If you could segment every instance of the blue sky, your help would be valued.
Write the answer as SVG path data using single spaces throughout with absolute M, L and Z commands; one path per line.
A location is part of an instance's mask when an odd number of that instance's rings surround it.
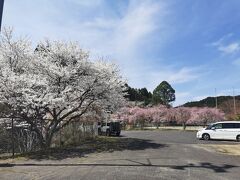
M 120 67 L 124 77 L 127 79 L 130 86 L 139 88 L 146 87 L 152 91 L 161 81 L 166 80 L 175 88 L 177 100 L 173 105 L 178 105 L 188 101 L 199 100 L 208 96 L 214 96 L 214 89 L 217 88 L 217 95 L 232 95 L 233 87 L 236 94 L 240 94 L 240 0 L 194 0 L 120 0 L 25 0 L 6 0 L 4 5 L 3 26 L 12 26 L 16 35 L 24 36 L 27 35 L 35 44 L 39 41 L 45 38 L 78 41 L 82 48 L 88 50 L 92 53 L 92 58 L 104 58 L 116 62 Z

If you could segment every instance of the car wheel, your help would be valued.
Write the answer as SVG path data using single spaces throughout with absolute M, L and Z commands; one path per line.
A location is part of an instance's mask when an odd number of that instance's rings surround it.
M 236 141 L 239 142 L 240 142 L 240 136 L 239 134 L 236 138 Z
M 116 136 L 120 136 L 120 133 L 116 133 Z
M 205 140 L 210 140 L 210 135 L 208 134 L 203 134 L 202 138 Z

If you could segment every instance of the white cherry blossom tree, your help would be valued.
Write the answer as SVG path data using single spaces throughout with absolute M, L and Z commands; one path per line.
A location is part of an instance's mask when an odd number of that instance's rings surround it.
M 12 35 L 12 31 L 5 30 L 1 38 L 0 47 L 0 102 L 10 107 L 12 115 L 20 117 L 24 121 L 31 125 L 31 129 L 37 133 L 43 147 L 49 147 L 54 134 L 74 120 L 81 120 L 85 113 L 89 113 L 92 106 L 96 106 L 113 111 L 124 103 L 123 95 L 124 87 L 124 82 L 116 65 L 103 61 L 91 61 L 89 57 L 89 53 L 79 48 L 78 43 L 72 43 L 48 41 L 39 44 L 34 51 L 30 42 L 24 39 L 15 39 Z

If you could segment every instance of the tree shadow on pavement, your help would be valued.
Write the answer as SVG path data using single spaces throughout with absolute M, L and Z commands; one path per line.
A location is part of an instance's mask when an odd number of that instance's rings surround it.
M 185 170 L 187 168 L 201 168 L 208 169 L 212 170 L 217 173 L 222 173 L 227 172 L 228 169 L 239 167 L 239 166 L 232 165 L 226 164 L 221 165 L 219 166 L 220 165 L 215 165 L 211 163 L 205 162 L 204 163 L 200 163 L 200 165 L 189 164 L 184 166 L 174 166 L 171 168 L 179 170 Z
M 112 167 L 152 167 L 165 168 L 169 168 L 177 170 L 185 170 L 188 168 L 193 169 L 206 169 L 211 170 L 216 173 L 227 173 L 229 169 L 235 168 L 239 168 L 239 166 L 232 165 L 226 164 L 220 165 L 216 165 L 206 162 L 198 164 L 200 165 L 195 164 L 177 165 L 178 166 L 172 165 L 154 165 L 148 162 L 149 163 L 141 163 L 139 162 L 126 159 L 126 160 L 135 163 L 133 164 L 127 164 L 129 163 L 124 164 L 98 163 L 89 164 L 83 163 L 79 164 L 65 163 L 55 163 L 57 164 L 51 163 L 23 163 L 19 164 L 15 163 L 4 163 L 0 164 L 0 167 L 13 167 L 18 166 L 29 167 L 34 166 L 38 167 L 45 166 L 57 166 L 55 167 L 62 166 L 73 166 L 78 167 L 76 166 L 82 167 L 89 166 L 89 167 L 93 166 L 95 167 L 99 166 Z
M 98 138 L 86 141 L 83 142 L 77 145 L 65 147 L 57 148 L 50 148 L 46 150 L 44 150 L 33 152 L 18 155 L 17 157 L 26 157 L 30 159 L 43 160 L 43 159 L 54 160 L 60 160 L 68 158 L 80 157 L 84 157 L 85 155 L 97 152 L 110 152 L 128 150 L 136 151 L 137 150 L 143 150 L 151 148 L 155 149 L 167 147 L 168 146 L 164 144 L 160 144 L 149 141 L 151 140 L 146 140 L 134 138 L 129 138 L 109 137 L 98 137 Z M 4 158 L 0 158 L 1 159 L 6 159 L 10 157 L 6 157 Z

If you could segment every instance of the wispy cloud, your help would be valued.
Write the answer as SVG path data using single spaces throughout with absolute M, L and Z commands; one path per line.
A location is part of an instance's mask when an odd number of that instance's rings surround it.
M 82 48 L 90 51 L 93 59 L 104 57 L 115 61 L 120 67 L 124 77 L 129 80 L 129 85 L 139 88 L 146 87 L 152 91 L 161 81 L 166 80 L 177 90 L 177 104 L 192 100 L 195 97 L 208 94 L 216 87 L 217 89 L 230 87 L 234 84 L 239 84 L 239 72 L 233 72 L 229 66 L 229 60 L 236 59 L 230 62 L 233 65 L 240 65 L 239 55 L 240 53 L 239 20 L 240 14 L 239 8 L 239 3 L 235 2 L 221 3 L 214 1 L 212 5 L 207 5 L 206 2 L 185 2 L 180 1 L 136 0 L 117 1 L 103 0 L 27 0 L 21 1 L 17 0 L 5 1 L 3 17 L 3 25 L 8 26 L 13 26 L 17 35 L 28 35 L 35 43 L 47 37 L 51 39 L 78 41 Z M 212 42 L 208 48 L 202 48 L 202 44 L 208 42 Z M 209 47 L 214 48 L 217 53 L 209 53 Z M 217 7 L 218 10 L 213 12 L 211 7 Z M 210 19 L 206 24 L 206 18 Z M 206 11 L 201 11 L 204 7 Z M 227 34 L 218 39 L 223 34 Z
M 176 72 L 170 72 L 173 74 L 169 74 L 168 78 L 166 79 L 170 82 L 174 84 L 181 83 L 183 83 L 195 80 L 197 78 L 201 75 L 195 72 L 196 68 L 191 68 L 185 67 Z
M 228 34 L 219 39 L 218 41 L 211 43 L 211 45 L 215 47 L 221 52 L 225 54 L 233 54 L 240 51 L 240 42 L 236 41 L 228 42 L 226 41 L 230 40 L 228 39 L 234 35 L 231 33 L 229 34 Z
M 134 61 L 135 54 L 141 54 L 141 52 L 135 52 L 139 48 L 139 44 L 141 44 L 148 40 L 149 35 L 150 36 L 165 23 L 158 23 L 164 18 L 167 13 L 167 9 L 164 3 L 157 2 L 153 1 L 130 1 L 130 2 L 125 10 L 124 15 L 116 17 L 97 17 L 92 20 L 85 22 L 82 32 L 96 31 L 94 34 L 99 34 L 100 38 L 96 37 L 90 46 L 100 53 L 115 56 L 120 62 L 127 61 Z M 140 60 L 138 58 L 138 63 Z
M 166 26 L 167 16 L 170 12 L 168 5 L 164 2 L 151 0 L 145 1 L 129 1 L 124 9 L 119 9 L 120 15 L 105 3 L 108 1 L 100 0 L 91 1 L 85 0 L 80 2 L 76 0 L 64 1 L 57 2 L 56 0 L 50 1 L 45 0 L 41 1 L 35 1 L 27 0 L 23 3 L 16 0 L 6 2 L 4 16 L 4 24 L 13 26 L 17 33 L 21 35 L 27 34 L 36 42 L 46 37 L 53 39 L 58 39 L 79 41 L 80 45 L 84 48 L 92 52 L 94 58 L 104 56 L 116 60 L 123 70 L 124 75 L 129 79 L 133 86 L 141 85 L 146 86 L 139 78 L 143 78 L 146 64 L 150 67 L 153 73 L 159 70 L 154 68 L 155 64 L 148 64 L 146 61 L 144 46 L 151 44 L 148 40 L 157 36 L 160 40 L 158 46 L 163 43 L 168 33 Z M 172 75 L 170 81 L 188 81 L 186 80 L 174 79 Z M 179 75 L 189 73 L 182 69 Z M 20 21 L 15 21 L 17 16 Z M 171 70 L 167 73 L 171 75 Z
M 132 55 L 139 45 L 139 42 L 143 43 L 151 33 L 160 28 L 165 23 L 159 21 L 164 20 L 167 9 L 165 3 L 151 0 L 147 1 L 130 1 L 124 9 L 125 10 L 119 9 L 121 15 L 114 11 L 107 5 L 107 1 L 101 0 L 96 0 L 92 1 L 86 0 L 77 1 L 79 0 L 61 1 L 59 2 L 55 0 L 51 1 L 44 0 L 31 2 L 31 0 L 27 0 L 23 3 L 16 0 L 5 2 L 5 8 L 3 21 L 4 25 L 14 27 L 18 34 L 28 34 L 35 42 L 41 40 L 46 37 L 53 39 L 61 39 L 79 41 L 82 46 L 94 52 L 100 56 L 112 56 L 120 61 L 129 61 L 129 59 L 133 59 Z M 16 22 L 16 16 L 20 20 Z
M 223 46 L 225 45 L 220 45 L 218 48 L 218 50 L 224 52 L 222 53 L 231 54 L 237 52 L 239 52 L 240 48 L 240 43 L 236 42 L 230 44 Z
M 229 33 L 225 35 L 218 40 L 214 42 L 213 42 L 209 45 L 215 46 L 219 46 L 223 44 L 224 42 L 225 41 L 232 37 L 234 35 L 231 33 Z
M 150 87 L 152 91 L 161 81 L 165 80 L 174 85 L 191 82 L 195 80 L 201 76 L 201 75 L 199 72 L 200 69 L 193 67 L 184 67 L 180 69 L 176 69 L 172 68 L 168 67 L 170 68 L 165 68 L 161 69 L 161 67 L 158 72 L 151 72 L 149 75 L 147 74 L 144 75 L 147 76 L 149 80 L 149 87 Z
M 144 38 L 148 35 L 154 32 L 161 24 L 157 24 L 156 20 L 163 18 L 163 17 L 166 12 L 165 5 L 162 3 L 158 3 L 150 1 L 139 1 L 142 3 L 136 3 L 136 1 L 132 1 L 129 6 L 127 11 L 125 15 L 122 19 L 120 19 L 118 24 L 115 30 L 114 37 L 115 35 L 115 42 L 116 50 L 119 51 L 129 51 L 134 50 L 140 41 L 144 41 Z

